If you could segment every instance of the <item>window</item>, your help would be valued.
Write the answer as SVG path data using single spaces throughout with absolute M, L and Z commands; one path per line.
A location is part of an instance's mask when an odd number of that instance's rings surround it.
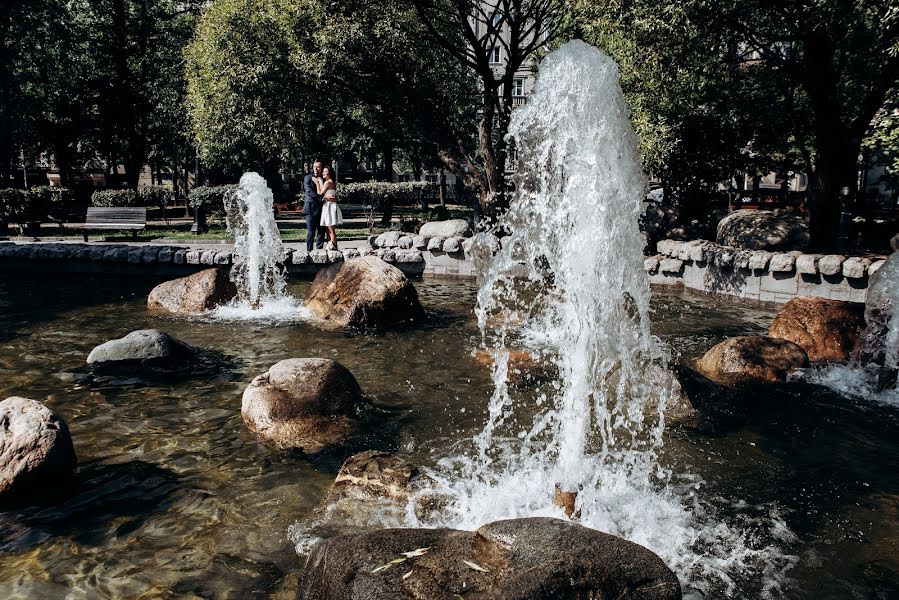
M 490 56 L 490 62 L 493 64 L 497 64 L 501 63 L 501 47 L 497 46 L 491 49 L 489 54 Z
M 491 19 L 493 27 L 498 28 L 502 22 L 503 18 L 501 13 L 499 10 L 495 10 L 492 15 Z
M 524 79 L 518 78 L 513 80 L 512 92 L 512 96 L 517 97 L 524 96 Z

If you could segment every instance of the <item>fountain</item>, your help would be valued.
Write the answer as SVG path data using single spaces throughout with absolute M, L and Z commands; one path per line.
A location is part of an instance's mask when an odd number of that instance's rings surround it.
M 234 262 L 230 276 L 238 291 L 237 298 L 230 304 L 218 308 L 213 312 L 216 318 L 240 320 L 253 319 L 295 319 L 304 311 L 294 299 L 284 293 L 286 283 L 284 267 L 280 264 L 284 251 L 281 238 L 273 213 L 273 195 L 264 178 L 253 171 L 242 174 L 237 188 L 226 195 L 224 199 L 227 229 L 234 238 Z
M 545 58 L 537 85 L 526 106 L 514 112 L 509 134 L 516 144 L 520 161 L 517 192 L 510 209 L 496 227 L 509 232 L 499 253 L 488 263 L 479 292 L 477 314 L 484 344 L 496 357 L 488 420 L 469 452 L 443 459 L 431 474 L 439 483 L 439 492 L 452 497 L 448 510 L 416 524 L 472 529 L 497 519 L 540 515 L 573 516 L 585 525 L 635 541 L 659 554 L 693 591 L 733 592 L 733 576 L 766 557 L 754 576 L 776 582 L 791 562 L 773 547 L 761 548 L 748 543 L 742 532 L 714 517 L 714 510 L 695 499 L 696 478 L 676 476 L 659 461 L 669 389 L 650 382 L 649 373 L 666 363 L 663 349 L 649 332 L 649 288 L 642 266 L 643 241 L 637 225 L 646 186 L 627 109 L 620 91 L 616 63 L 593 47 L 575 40 Z M 509 347 L 524 349 L 538 361 L 552 364 L 559 377 L 536 392 L 514 388 L 507 383 Z M 772 517 L 771 530 L 780 528 Z

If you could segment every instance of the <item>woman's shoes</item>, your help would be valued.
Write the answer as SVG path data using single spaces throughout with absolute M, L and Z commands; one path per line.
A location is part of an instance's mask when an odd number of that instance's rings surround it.
M 328 241 L 325 246 L 325 250 L 329 251 L 334 250 L 339 250 L 338 245 L 330 241 Z

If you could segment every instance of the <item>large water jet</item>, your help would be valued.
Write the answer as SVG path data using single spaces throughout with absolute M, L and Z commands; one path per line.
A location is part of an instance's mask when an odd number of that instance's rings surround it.
M 741 534 L 716 518 L 695 498 L 695 477 L 682 493 L 670 471 L 658 459 L 664 432 L 664 411 L 670 392 L 646 375 L 653 362 L 665 363 L 663 350 L 648 328 L 649 287 L 642 267 L 643 241 L 638 225 L 646 184 L 629 115 L 618 82 L 617 66 L 610 58 L 583 42 L 573 41 L 547 57 L 540 66 L 540 76 L 527 105 L 513 113 L 509 136 L 518 149 L 519 167 L 515 197 L 496 229 L 508 232 L 501 249 L 487 266 L 479 292 L 477 310 L 484 346 L 495 355 L 494 392 L 488 407 L 488 422 L 468 453 L 443 459 L 432 475 L 453 499 L 448 509 L 427 524 L 474 528 L 496 519 L 545 515 L 577 515 L 581 523 L 641 544 L 660 554 L 692 589 L 732 593 L 735 573 L 750 571 L 751 562 L 766 563 L 754 577 L 775 580 L 789 563 L 773 548 L 750 547 Z M 557 380 L 535 393 L 508 385 L 508 348 L 518 346 L 553 366 Z

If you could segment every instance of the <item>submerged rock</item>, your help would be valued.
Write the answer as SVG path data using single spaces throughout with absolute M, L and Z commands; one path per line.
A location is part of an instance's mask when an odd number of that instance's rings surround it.
M 412 284 L 399 269 L 374 256 L 365 256 L 329 266 L 317 273 L 305 304 L 317 317 L 344 327 L 389 325 L 403 322 L 424 320 L 425 314 L 420 304 L 416 290 Z
M 870 276 L 864 313 L 865 326 L 852 357 L 865 365 L 885 365 L 889 338 L 890 322 L 895 311 L 899 309 L 897 302 L 899 295 L 899 252 L 894 252 L 875 273 Z M 899 356 L 899 347 L 891 349 Z M 892 341 L 899 345 L 899 335 Z
M 201 313 L 227 303 L 237 296 L 237 288 L 229 279 L 228 271 L 224 269 L 213 268 L 204 270 L 189 276 L 165 282 L 155 287 L 150 293 L 148 299 L 148 308 L 152 310 L 180 314 L 192 314 Z
M 724 341 L 711 348 L 697 363 L 698 370 L 709 379 L 721 383 L 730 384 L 748 381 L 783 382 L 789 372 L 799 368 L 808 367 L 809 361 L 806 352 L 798 345 L 789 341 L 766 336 L 739 336 Z
M 249 429 L 267 443 L 279 449 L 297 449 L 309 454 L 315 454 L 344 444 L 361 433 L 362 427 L 373 409 L 352 374 L 341 364 L 333 360 L 313 358 L 296 358 L 279 361 L 263 374 L 256 377 L 244 391 L 242 399 L 242 416 Z
M 11 397 L 0 402 L 0 505 L 19 505 L 53 496 L 61 492 L 73 476 L 77 461 L 68 427 L 60 417 L 41 402 L 20 397 Z
M 540 382 L 553 377 L 555 371 L 554 366 L 526 351 L 520 350 L 508 350 L 507 371 L 507 380 L 514 385 L 522 387 Z M 472 357 L 479 364 L 490 369 L 494 368 L 495 358 L 494 353 L 484 350 L 477 350 Z
M 676 393 L 671 406 L 666 408 L 666 417 L 671 417 L 674 422 L 687 423 L 706 431 L 715 431 L 725 428 L 741 425 L 748 420 L 749 408 L 745 395 L 731 387 L 712 381 L 696 370 L 683 365 L 675 365 L 671 368 L 677 382 Z
M 682 592 L 677 578 L 658 556 L 640 545 L 563 520 L 539 517 L 499 521 L 485 525 L 475 532 L 446 529 L 388 529 L 359 534 L 337 536 L 320 542 L 312 551 L 298 586 L 298 599 L 305 600 L 450 600 L 462 597 L 473 597 L 495 600 L 553 600 L 567 598 L 679 600 Z
M 864 306 L 860 304 L 815 297 L 797 297 L 788 301 L 779 312 L 771 324 L 768 335 L 772 337 L 790 341 L 802 347 L 806 352 L 811 362 L 834 361 L 848 361 L 865 323 L 863 314 Z
M 754 250 L 786 251 L 795 250 L 803 250 L 809 244 L 809 234 L 807 225 L 801 216 L 789 212 L 744 209 L 735 211 L 718 222 L 716 242 L 721 245 Z
M 87 357 L 87 367 L 93 374 L 105 374 L 128 375 L 177 373 L 188 372 L 203 363 L 199 351 L 163 332 L 153 329 L 134 331 L 121 338 L 108 341 L 94 348 Z
M 437 221 L 424 223 L 419 231 L 419 235 L 429 237 L 453 238 L 454 237 L 467 237 L 471 235 L 471 228 L 469 222 L 463 219 L 450 219 L 452 220 Z

